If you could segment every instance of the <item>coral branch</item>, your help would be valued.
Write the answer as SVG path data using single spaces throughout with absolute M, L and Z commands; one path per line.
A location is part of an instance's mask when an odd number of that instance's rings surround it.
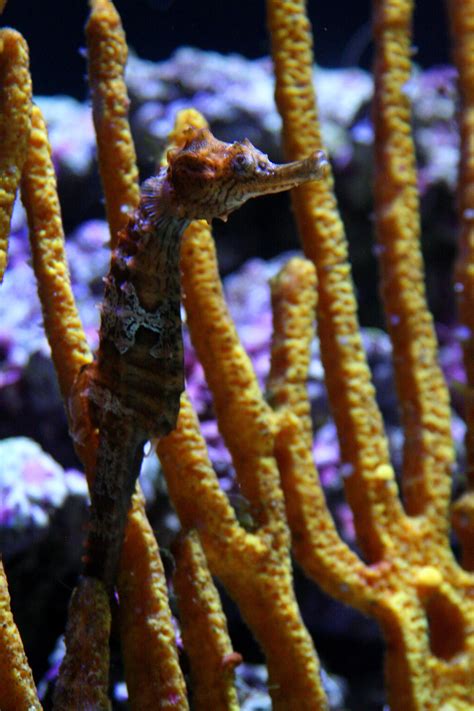
M 305 709 L 326 709 L 325 698 L 319 681 L 317 660 L 309 637 L 299 615 L 291 585 L 291 576 L 286 549 L 272 549 L 271 538 L 265 533 L 248 533 L 238 525 L 235 516 L 219 486 L 216 475 L 211 466 L 196 417 L 187 399 L 183 395 L 177 428 L 156 446 L 164 469 L 170 494 L 184 527 L 198 530 L 212 573 L 219 577 L 236 602 L 267 656 L 272 695 L 276 709 L 298 708 Z M 285 657 L 281 657 L 281 648 L 286 650 Z
M 311 450 L 307 448 L 301 423 L 295 415 L 287 411 L 283 411 L 279 419 L 279 429 L 275 450 L 281 476 L 282 487 L 285 495 L 286 512 L 292 535 L 293 547 L 296 559 L 308 576 L 314 579 L 330 594 L 346 603 L 352 604 L 367 613 L 371 610 L 373 599 L 370 587 L 383 572 L 383 566 L 368 568 L 361 561 L 340 538 L 331 515 L 327 507 L 322 487 L 311 456 Z
M 108 595 L 102 583 L 90 578 L 81 578 L 71 598 L 65 638 L 66 649 L 54 695 L 53 704 L 54 711 L 68 711 L 81 708 L 108 711 L 111 707 L 108 696 L 109 650 L 109 639 L 111 620 Z
M 116 244 L 118 233 L 127 223 L 128 215 L 137 207 L 139 199 L 138 176 L 135 151 L 127 116 L 129 104 L 129 100 L 123 76 L 128 52 L 124 33 L 118 13 L 110 0 L 90 0 L 91 14 L 86 29 L 88 52 L 89 82 L 92 98 L 93 116 L 97 139 L 99 167 L 105 196 L 107 216 L 110 228 L 112 248 Z
M 138 491 L 133 498 L 127 522 L 118 578 L 120 628 L 126 679 L 131 709 L 138 711 L 155 708 L 175 707 L 183 710 L 188 708 L 185 684 L 179 664 L 175 640 L 175 632 L 170 614 L 165 576 L 154 533 L 146 517 L 144 496 Z
M 34 682 L 17 628 L 14 622 L 10 607 L 10 597 L 2 562 L 0 560 L 0 708 L 4 711 L 17 711 L 21 709 L 31 709 L 31 711 L 40 711 L 42 707 L 38 699 Z
M 241 345 L 224 300 L 220 284 L 213 241 L 208 228 L 202 223 L 187 231 L 182 245 L 181 260 L 184 300 L 188 323 L 195 348 L 206 373 L 206 378 L 213 395 L 219 427 L 231 452 L 243 494 L 250 502 L 252 514 L 259 525 L 278 536 L 282 536 L 281 545 L 287 544 L 285 527 L 280 526 L 283 517 L 283 499 L 278 484 L 278 475 L 273 458 L 273 446 L 274 426 L 271 410 L 263 399 L 250 360 Z
M 397 499 L 379 414 L 375 407 L 357 339 L 358 327 L 342 228 L 325 185 L 317 182 L 298 190 L 294 198 L 306 251 L 316 262 L 319 285 L 318 325 L 329 393 L 336 420 L 343 456 L 356 467 L 346 486 L 359 535 L 372 560 L 382 553 L 376 566 L 363 567 L 358 560 L 348 575 L 348 589 L 332 584 L 347 576 L 350 552 L 340 550 L 337 564 L 331 570 L 324 557 L 310 551 L 309 544 L 323 549 L 334 534 L 331 521 L 325 524 L 323 503 L 307 450 L 302 446 L 303 432 L 297 418 L 283 409 L 277 447 L 289 519 L 294 527 L 295 547 L 306 567 L 332 594 L 375 616 L 382 626 L 387 645 L 386 672 L 390 705 L 394 710 L 417 711 L 453 704 L 460 709 L 468 709 L 474 656 L 472 578 L 455 563 L 447 538 L 448 475 L 452 456 L 449 435 L 449 411 L 446 392 L 436 364 L 435 341 L 423 297 L 421 260 L 417 255 L 416 226 L 404 229 L 417 212 L 413 165 L 408 157 L 406 107 L 399 100 L 407 61 L 397 41 L 408 47 L 407 2 L 399 0 L 377 3 L 376 25 L 380 38 L 385 23 L 393 23 L 394 34 L 387 41 L 383 63 L 379 65 L 379 107 L 385 144 L 382 196 L 386 185 L 392 185 L 391 199 L 400 192 L 408 202 L 401 226 L 392 236 L 393 264 L 385 267 L 396 295 L 387 295 L 388 314 L 396 298 L 403 306 L 411 339 L 419 338 L 428 351 L 427 370 L 422 369 L 422 354 L 416 352 L 417 342 L 411 342 L 413 369 L 399 378 L 412 377 L 416 394 L 403 390 L 402 398 L 416 397 L 417 416 L 407 429 L 407 437 L 422 426 L 429 466 L 414 473 L 425 486 L 422 517 L 405 516 Z M 291 156 L 321 147 L 311 86 L 311 43 L 303 2 L 268 0 L 277 74 L 277 98 L 284 117 L 285 137 Z M 393 225 L 400 209 L 396 201 L 383 205 L 383 217 Z M 399 255 L 414 250 L 414 271 L 407 272 Z M 310 506 L 322 523 L 322 532 L 315 530 Z M 366 546 L 369 530 L 377 537 L 375 548 Z M 419 325 L 409 308 L 416 306 L 420 310 Z M 449 644 L 446 640 L 446 620 L 453 631 Z M 400 340 L 396 348 L 403 355 L 404 341 Z M 415 289 L 416 302 L 409 304 Z M 352 487 L 361 487 L 362 497 Z M 404 186 L 408 170 L 408 189 Z
M 173 580 L 178 599 L 182 637 L 190 662 L 191 667 L 193 708 L 197 711 L 238 711 L 239 707 L 234 681 L 234 669 L 242 660 L 241 656 L 233 650 L 228 634 L 227 624 L 221 605 L 219 595 L 215 587 L 196 531 L 191 531 L 177 541 L 173 549 L 176 565 Z
M 19 183 L 24 162 L 26 158 L 30 128 L 31 98 L 31 79 L 29 73 L 29 57 L 26 42 L 20 34 L 10 29 L 1 29 L 0 34 L 0 198 L 0 283 L 3 279 L 7 261 L 8 237 L 12 210 Z
M 263 554 L 263 549 L 256 537 L 248 534 L 238 525 L 237 518 L 227 498 L 220 488 L 218 479 L 209 460 L 204 439 L 200 431 L 197 417 L 186 395 L 182 394 L 177 428 L 169 435 L 157 442 L 157 451 L 166 474 L 170 496 L 177 510 L 182 525 L 185 530 L 196 528 L 205 547 L 206 555 L 214 572 L 224 562 L 233 558 L 235 564 L 244 567 L 242 555 L 246 552 L 249 557 L 256 558 Z
M 303 569 L 329 592 L 345 602 L 359 603 L 362 598 L 367 608 L 368 589 L 364 584 L 368 571 L 361 561 L 340 538 L 326 504 L 324 495 L 312 457 L 313 436 L 309 400 L 306 387 L 310 357 L 316 296 L 316 276 L 312 262 L 294 257 L 271 282 L 274 331 L 272 342 L 272 356 L 268 387 L 270 403 L 278 415 L 278 432 L 275 449 L 285 498 L 286 511 L 292 534 L 293 547 L 297 559 Z
M 45 331 L 52 350 L 52 356 L 64 401 L 67 403 L 72 391 L 73 385 L 81 368 L 93 359 L 85 336 L 72 293 L 64 246 L 64 236 L 59 203 L 56 188 L 56 182 L 45 125 L 40 110 L 33 106 L 31 132 L 28 157 L 24 167 L 21 187 L 22 197 L 28 217 L 33 264 L 43 311 Z
M 362 344 L 344 230 L 338 214 L 332 189 L 331 178 L 308 184 L 293 192 L 293 201 L 305 253 L 316 265 L 318 277 L 318 328 L 329 396 L 339 435 L 342 457 L 353 473 L 345 481 L 346 492 L 353 512 L 359 543 L 371 561 L 381 559 L 385 550 L 391 547 L 391 533 L 397 530 L 403 515 L 397 495 L 394 473 L 389 461 L 387 442 Z M 289 159 L 296 159 L 322 148 L 312 78 L 313 63 L 310 27 L 305 12 L 305 0 L 268 0 L 268 20 L 271 34 L 276 77 L 276 100 L 283 119 L 285 149 Z
M 466 337 L 463 342 L 465 366 L 468 386 L 474 389 L 474 189 L 474 77 L 473 61 L 474 51 L 474 2 L 470 0 L 452 0 L 449 4 L 454 62 L 457 68 L 460 99 L 459 121 L 461 138 L 461 147 L 458 184 L 458 208 L 460 228 L 459 256 L 456 267 L 456 278 L 458 286 L 458 305 L 460 321 L 466 330 Z M 467 426 L 466 443 L 468 492 L 455 504 L 453 522 L 463 547 L 463 563 L 467 569 L 474 570 L 474 401 L 471 390 L 465 401 L 465 414 Z
M 274 414 L 263 399 L 248 358 L 239 342 L 222 296 L 213 242 L 208 227 L 202 222 L 192 224 L 184 234 L 181 255 L 184 297 L 191 334 L 213 393 L 220 426 L 232 455 L 244 495 L 249 499 L 257 533 L 246 533 L 227 515 L 225 527 L 215 528 L 211 516 L 212 500 L 222 502 L 202 445 L 197 451 L 194 443 L 200 439 L 196 419 L 182 401 L 177 429 L 158 444 L 158 450 L 178 513 L 187 515 L 187 525 L 198 530 L 213 574 L 218 575 L 237 603 L 244 617 L 260 642 L 267 658 L 271 691 L 275 708 L 325 709 L 326 704 L 318 673 L 318 663 L 309 637 L 302 623 L 294 597 L 288 553 L 288 535 L 277 468 L 273 454 L 275 431 Z M 197 496 L 189 487 L 196 477 L 206 483 L 207 494 Z M 227 555 L 218 555 L 224 546 L 228 549 Z M 280 655 L 283 648 L 288 651 L 285 659 Z
M 405 435 L 403 471 L 402 481 L 405 506 L 410 515 L 424 514 L 431 517 L 434 533 L 447 536 L 452 466 L 454 454 L 451 442 L 449 396 L 437 359 L 437 343 L 432 317 L 428 310 L 425 293 L 423 264 L 419 240 L 420 235 L 419 206 L 414 148 L 410 127 L 410 106 L 405 87 L 411 76 L 410 59 L 412 0 L 378 0 L 374 3 L 375 69 L 375 93 L 373 111 L 375 130 L 375 203 L 376 231 L 380 246 L 379 255 L 382 276 L 381 287 L 388 329 L 392 340 L 395 376 Z
M 312 262 L 294 257 L 271 282 L 273 321 L 273 334 L 271 352 L 271 367 L 267 382 L 267 400 L 274 409 L 288 408 L 301 420 L 303 440 L 309 451 L 312 447 L 313 436 L 310 404 L 306 388 L 310 358 L 310 349 L 314 334 L 315 305 L 316 297 L 316 275 Z

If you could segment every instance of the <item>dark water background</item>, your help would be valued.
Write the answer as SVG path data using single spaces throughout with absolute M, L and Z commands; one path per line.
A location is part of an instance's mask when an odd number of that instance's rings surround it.
M 152 59 L 166 59 L 178 46 L 189 45 L 225 53 L 238 52 L 250 58 L 256 58 L 269 53 L 269 43 L 265 23 L 265 0 L 116 0 L 115 4 L 122 17 L 130 46 L 142 57 Z M 9 0 L 1 23 L 13 26 L 24 34 L 30 47 L 35 93 L 40 94 L 68 93 L 82 100 L 86 94 L 84 77 L 85 63 L 79 51 L 84 45 L 83 28 L 88 11 L 87 0 L 49 0 L 39 1 Z M 339 67 L 360 64 L 366 68 L 370 67 L 370 20 L 371 4 L 369 0 L 333 0 L 327 3 L 320 0 L 308 0 L 308 9 L 314 29 L 317 59 L 322 66 Z M 415 60 L 425 67 L 448 61 L 448 44 L 446 36 L 446 16 L 443 0 L 419 0 L 417 4 L 414 43 L 419 49 Z

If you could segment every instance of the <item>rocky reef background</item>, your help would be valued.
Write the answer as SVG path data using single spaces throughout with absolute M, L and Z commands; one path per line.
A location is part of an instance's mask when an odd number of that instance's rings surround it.
M 67 425 L 41 325 L 41 313 L 29 261 L 26 225 L 20 204 L 15 210 L 8 271 L 0 295 L 0 546 L 9 580 L 14 611 L 35 676 L 47 701 L 62 645 L 56 642 L 64 625 L 66 606 L 80 566 L 82 540 L 87 518 L 87 491 L 67 433 Z M 274 106 L 271 62 L 267 59 L 249 59 L 182 47 L 166 61 L 152 62 L 130 57 L 127 78 L 131 100 L 131 118 L 143 179 L 153 172 L 178 109 L 192 105 L 204 112 L 218 138 L 229 141 L 246 136 L 275 160 L 281 160 L 279 119 Z M 384 333 L 376 285 L 371 216 L 371 159 L 373 135 L 370 118 L 371 76 L 362 69 L 315 69 L 324 135 L 335 171 L 338 199 L 349 236 L 365 342 L 389 436 L 395 465 L 399 466 L 402 439 L 392 381 L 390 342 Z M 412 101 L 418 161 L 429 300 L 439 326 L 442 363 L 453 387 L 453 428 L 462 465 L 464 425 L 462 421 L 463 379 L 460 363 L 460 345 L 463 335 L 455 325 L 452 277 L 456 232 L 453 205 L 458 143 L 455 115 L 456 101 L 453 70 L 448 67 L 416 72 L 406 89 Z M 93 130 L 88 103 L 66 96 L 36 97 L 48 121 L 67 232 L 67 248 L 76 299 L 91 343 L 96 343 L 99 304 L 109 259 L 108 240 L 95 157 Z M 267 281 L 298 245 L 287 195 L 251 202 L 224 225 L 216 225 L 216 238 L 229 306 L 262 384 L 268 368 L 271 319 Z M 374 623 L 332 601 L 296 572 L 296 587 L 302 611 L 326 668 L 343 679 L 333 683 L 333 708 L 369 711 L 383 710 L 382 645 Z M 335 429 L 329 414 L 318 347 L 315 341 L 309 385 L 315 426 L 314 454 L 335 520 L 343 537 L 355 546 L 351 515 L 342 495 L 344 468 L 340 466 Z M 218 432 L 202 371 L 185 332 L 187 385 L 200 417 L 213 462 L 243 525 L 252 526 L 246 503 L 236 488 L 229 456 Z M 142 478 L 151 517 L 167 566 L 173 565 L 167 548 L 177 529 L 177 519 L 170 508 L 157 460 L 151 455 L 146 459 Z M 245 666 L 240 673 L 242 709 L 270 708 L 261 666 Z M 259 653 L 229 600 L 224 598 L 235 648 L 253 665 L 262 663 Z M 117 708 L 125 708 L 125 694 L 118 667 L 115 671 Z

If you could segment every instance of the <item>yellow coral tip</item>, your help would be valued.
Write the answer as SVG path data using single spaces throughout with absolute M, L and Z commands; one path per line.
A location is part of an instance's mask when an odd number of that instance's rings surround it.
M 417 572 L 416 577 L 416 583 L 419 587 L 430 588 L 436 588 L 440 586 L 442 582 L 442 576 L 439 570 L 432 566 L 424 566 Z

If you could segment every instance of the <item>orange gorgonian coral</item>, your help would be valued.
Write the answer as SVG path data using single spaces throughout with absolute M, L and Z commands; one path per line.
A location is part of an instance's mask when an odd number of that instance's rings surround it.
M 387 445 L 361 345 L 343 228 L 327 183 L 304 186 L 294 192 L 294 205 L 306 253 L 316 265 L 319 284 L 318 330 L 330 399 L 338 430 L 343 460 L 351 463 L 352 473 L 345 483 L 359 542 L 370 564 L 357 569 L 357 580 L 348 581 L 355 568 L 330 559 L 324 541 L 327 525 L 319 526 L 310 505 L 311 495 L 320 507 L 320 487 L 306 450 L 301 449 L 300 426 L 292 413 L 285 413 L 279 443 L 283 485 L 296 555 L 305 570 L 330 592 L 378 619 L 387 641 L 386 666 L 389 702 L 393 709 L 470 709 L 474 692 L 474 578 L 455 561 L 448 540 L 450 481 L 453 456 L 450 436 L 448 394 L 436 360 L 436 342 L 425 299 L 419 241 L 419 224 L 414 153 L 410 130 L 409 100 L 403 88 L 411 72 L 410 54 L 412 1 L 408 0 L 374 0 L 375 74 L 374 120 L 376 135 L 376 230 L 381 244 L 382 294 L 394 350 L 394 364 L 405 438 L 402 484 L 405 507 L 401 506 L 387 452 Z M 268 0 L 269 18 L 277 80 L 276 99 L 283 118 L 286 151 L 291 158 L 321 146 L 311 79 L 311 40 L 303 0 Z M 466 22 L 454 38 L 460 44 L 471 29 Z
M 263 649 L 269 672 L 269 687 L 274 709 L 319 711 L 328 708 L 316 652 L 300 613 L 293 586 L 291 550 L 307 574 L 331 595 L 377 619 L 385 636 L 387 692 L 391 709 L 409 711 L 469 711 L 474 697 L 474 606 L 472 490 L 454 506 L 454 522 L 464 549 L 464 568 L 455 560 L 449 544 L 451 446 L 449 399 L 437 361 L 437 345 L 424 291 L 414 151 L 410 131 L 410 109 L 404 86 L 410 75 L 411 0 L 374 0 L 375 74 L 374 122 L 376 137 L 376 234 L 381 246 L 381 291 L 393 346 L 396 382 L 405 437 L 401 501 L 361 339 L 344 230 L 334 197 L 331 175 L 295 189 L 292 198 L 306 258 L 292 258 L 271 284 L 274 332 L 266 394 L 262 393 L 224 302 L 210 226 L 202 221 L 191 222 L 183 237 L 180 262 L 184 304 L 191 337 L 211 389 L 219 427 L 231 454 L 239 485 L 250 506 L 253 526 L 247 531 L 239 522 L 210 463 L 197 418 L 185 393 L 181 398 L 177 428 L 155 443 L 183 531 L 175 546 L 176 568 L 174 579 L 194 690 L 193 709 L 238 709 L 233 673 L 241 658 L 233 651 L 212 574 L 221 580 Z M 75 441 L 91 487 L 96 473 L 100 420 L 91 420 L 86 404 L 89 366 L 92 360 L 70 289 L 59 204 L 45 127 L 39 110 L 31 105 L 26 45 L 17 33 L 0 30 L 0 137 L 5 150 L 0 156 L 0 258 L 4 266 L 11 208 L 19 180 L 29 223 L 33 260 L 48 338 Z M 117 580 L 119 626 L 131 708 L 141 711 L 169 707 L 188 709 L 189 702 L 177 652 L 165 577 L 155 537 L 146 517 L 143 496 L 137 486 L 128 515 Z M 135 156 L 127 119 L 128 102 L 123 73 L 127 50 L 119 16 L 110 0 L 92 0 L 88 34 L 89 72 L 99 159 L 113 246 L 140 198 Z M 322 150 L 312 78 L 312 40 L 303 0 L 266 0 L 276 75 L 276 99 L 282 118 L 287 159 L 296 161 Z M 54 709 L 108 708 L 109 637 L 112 613 L 106 582 L 85 575 L 72 596 L 66 633 L 66 655 L 55 691 Z M 348 476 L 345 484 L 364 561 L 339 538 L 311 457 L 312 430 L 306 383 L 316 317 L 327 387 Z M 471 235 L 473 202 L 471 189 L 473 0 L 451 0 L 450 10 L 455 57 L 460 75 L 462 152 L 459 194 L 462 233 L 458 275 L 463 287 L 460 316 L 469 326 L 473 313 Z M 41 707 L 10 610 L 7 583 L 0 567 L 0 708 L 4 711 Z M 178 150 L 186 140 L 186 131 L 206 129 L 205 119 L 193 110 L 179 114 L 169 146 Z M 468 409 L 468 458 L 472 460 L 473 413 Z M 472 344 L 466 342 L 467 377 L 472 381 Z

